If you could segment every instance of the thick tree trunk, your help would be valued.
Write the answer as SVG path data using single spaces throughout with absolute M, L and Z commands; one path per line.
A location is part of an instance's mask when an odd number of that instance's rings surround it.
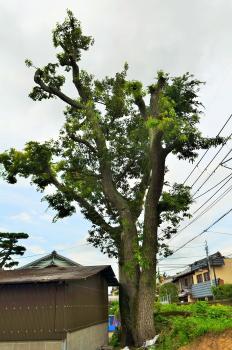
M 120 293 L 119 297 L 120 305 L 120 309 L 122 329 L 121 346 L 133 346 L 135 342 L 133 331 L 134 330 L 135 310 L 136 301 L 139 282 L 140 271 L 138 263 L 135 258 L 136 249 L 138 249 L 137 244 L 137 231 L 135 223 L 132 218 L 130 212 L 124 213 L 123 212 L 124 218 L 123 218 L 125 226 L 120 238 L 119 263 L 119 271 Z
M 133 332 L 133 316 L 137 290 L 135 286 L 136 281 L 132 282 L 130 277 L 129 279 L 128 273 L 125 271 L 125 267 L 121 262 L 119 265 L 119 279 L 120 283 L 119 292 L 119 301 L 121 321 L 121 347 L 127 346 L 131 346 L 135 345 L 134 341 Z
M 151 275 L 151 271 L 146 271 L 140 275 L 139 280 L 130 276 L 126 270 L 124 265 L 120 265 L 119 268 L 120 292 L 119 296 L 120 310 L 122 328 L 121 345 L 124 346 L 141 346 L 145 341 L 153 338 L 155 334 L 154 319 L 153 315 L 155 295 L 155 282 L 154 284 L 155 273 Z
M 155 285 L 154 281 L 155 277 L 155 272 L 151 274 L 150 271 L 145 271 L 140 275 L 139 289 L 137 294 L 136 313 L 135 317 L 136 317 L 135 321 L 134 336 L 136 346 L 142 346 L 145 341 L 151 339 L 155 336 L 154 313 L 155 289 Z

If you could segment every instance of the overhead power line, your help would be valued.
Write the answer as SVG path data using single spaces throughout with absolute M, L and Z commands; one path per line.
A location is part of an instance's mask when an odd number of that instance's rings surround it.
M 205 184 L 212 176 L 222 164 L 228 156 L 232 151 L 232 147 L 227 153 L 222 160 L 214 169 L 208 176 L 206 179 L 200 186 L 193 194 L 192 196 L 194 197 L 196 193 L 198 193 L 200 190 Z
M 227 141 L 226 142 L 225 141 L 217 152 L 205 167 L 197 178 L 190 187 L 192 188 L 198 181 L 204 173 L 216 158 L 220 152 L 221 152 L 225 145 L 226 145 Z M 231 133 L 228 138 L 229 139 L 232 135 L 232 133 Z
M 230 174 L 228 175 L 217 183 L 217 184 L 213 186 L 201 194 L 196 197 L 192 198 L 195 200 L 203 196 L 209 192 L 214 189 L 222 183 L 227 179 L 232 176 L 232 174 Z
M 29 258 L 42 256 L 46 255 L 50 253 L 50 251 L 48 252 L 47 250 L 47 252 L 35 254 L 22 256 L 21 257 L 17 257 L 16 260 L 26 259 Z M 61 249 L 56 250 L 57 252 L 61 252 L 69 250 L 73 250 L 71 249 L 84 246 L 88 246 L 90 244 L 88 243 L 85 243 L 81 244 L 73 245 L 72 247 Z
M 195 214 L 211 200 L 219 191 L 220 193 L 220 191 L 227 183 L 231 181 L 232 177 L 232 174 L 231 174 L 228 180 L 218 189 L 216 189 L 218 190 L 213 193 L 215 194 L 213 194 L 199 207 L 193 212 L 193 216 Z
M 173 254 L 174 254 L 182 249 L 188 244 L 195 240 L 195 239 L 199 237 L 208 231 L 215 225 L 231 212 L 232 212 L 232 208 L 230 209 L 216 220 L 209 226 L 198 234 L 193 237 L 189 240 L 183 244 L 178 248 L 175 250 L 174 250 Z
M 232 190 L 232 185 L 228 188 L 210 204 L 197 216 L 181 229 L 178 232 L 178 233 L 171 238 L 170 241 L 179 236 L 184 230 L 195 222 L 199 219 L 211 209 L 221 200 Z M 204 203 L 205 205 L 208 201 Z M 203 205 L 199 208 L 200 209 Z M 213 197 L 212 195 L 211 198 Z M 196 212 L 199 210 L 195 211 Z
M 219 234 L 231 235 L 232 237 L 232 233 L 225 232 L 215 231 L 206 231 L 209 232 Z
M 207 149 L 204 153 L 200 159 L 194 167 L 183 183 L 184 185 L 199 165 L 206 155 L 208 153 L 209 149 Z M 221 133 L 228 123 L 232 117 L 232 114 L 231 114 L 226 121 L 216 136 L 216 137 L 220 136 Z

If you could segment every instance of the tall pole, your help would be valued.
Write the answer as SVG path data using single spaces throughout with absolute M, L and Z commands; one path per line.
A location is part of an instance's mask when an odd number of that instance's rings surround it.
M 205 248 L 206 254 L 208 265 L 209 276 L 211 285 L 212 287 L 213 285 L 211 277 L 211 266 L 209 256 L 209 251 L 207 241 L 205 241 Z

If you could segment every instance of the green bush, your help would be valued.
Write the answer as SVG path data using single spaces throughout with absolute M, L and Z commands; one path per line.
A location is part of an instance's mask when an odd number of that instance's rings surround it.
M 109 313 L 110 315 L 114 315 L 117 318 L 119 318 L 119 302 L 117 301 L 112 301 L 109 306 Z
M 155 304 L 155 320 L 157 327 L 158 325 L 157 331 L 160 335 L 158 342 L 155 348 L 157 350 L 175 350 L 182 346 L 187 344 L 196 338 L 208 332 L 221 332 L 229 328 L 232 328 L 232 306 L 216 305 L 211 305 L 206 302 L 197 302 L 197 303 L 186 305 L 178 305 L 174 304 L 162 305 L 158 304 L 158 308 Z M 165 317 L 165 312 L 175 312 L 178 311 L 183 311 L 190 312 L 190 317 L 176 316 L 171 316 Z
M 231 299 L 232 297 L 232 284 L 223 284 L 225 285 L 221 285 L 214 287 L 212 287 L 212 291 L 216 299 Z
M 121 335 L 119 330 L 116 330 L 113 334 L 110 340 L 109 341 L 109 345 L 115 348 L 118 348 L 120 345 L 120 339 Z
M 178 290 L 175 284 L 171 283 L 167 283 L 160 286 L 159 293 L 159 299 L 160 297 L 164 297 L 168 295 L 169 295 L 172 303 L 179 301 L 178 300 Z

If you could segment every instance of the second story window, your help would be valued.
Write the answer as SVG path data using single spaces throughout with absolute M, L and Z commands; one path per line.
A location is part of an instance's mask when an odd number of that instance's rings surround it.
M 202 274 L 200 274 L 196 276 L 197 280 L 197 283 L 202 283 L 203 282 L 203 278 Z
M 210 279 L 209 272 L 208 271 L 203 274 L 204 276 L 204 281 L 209 281 Z

